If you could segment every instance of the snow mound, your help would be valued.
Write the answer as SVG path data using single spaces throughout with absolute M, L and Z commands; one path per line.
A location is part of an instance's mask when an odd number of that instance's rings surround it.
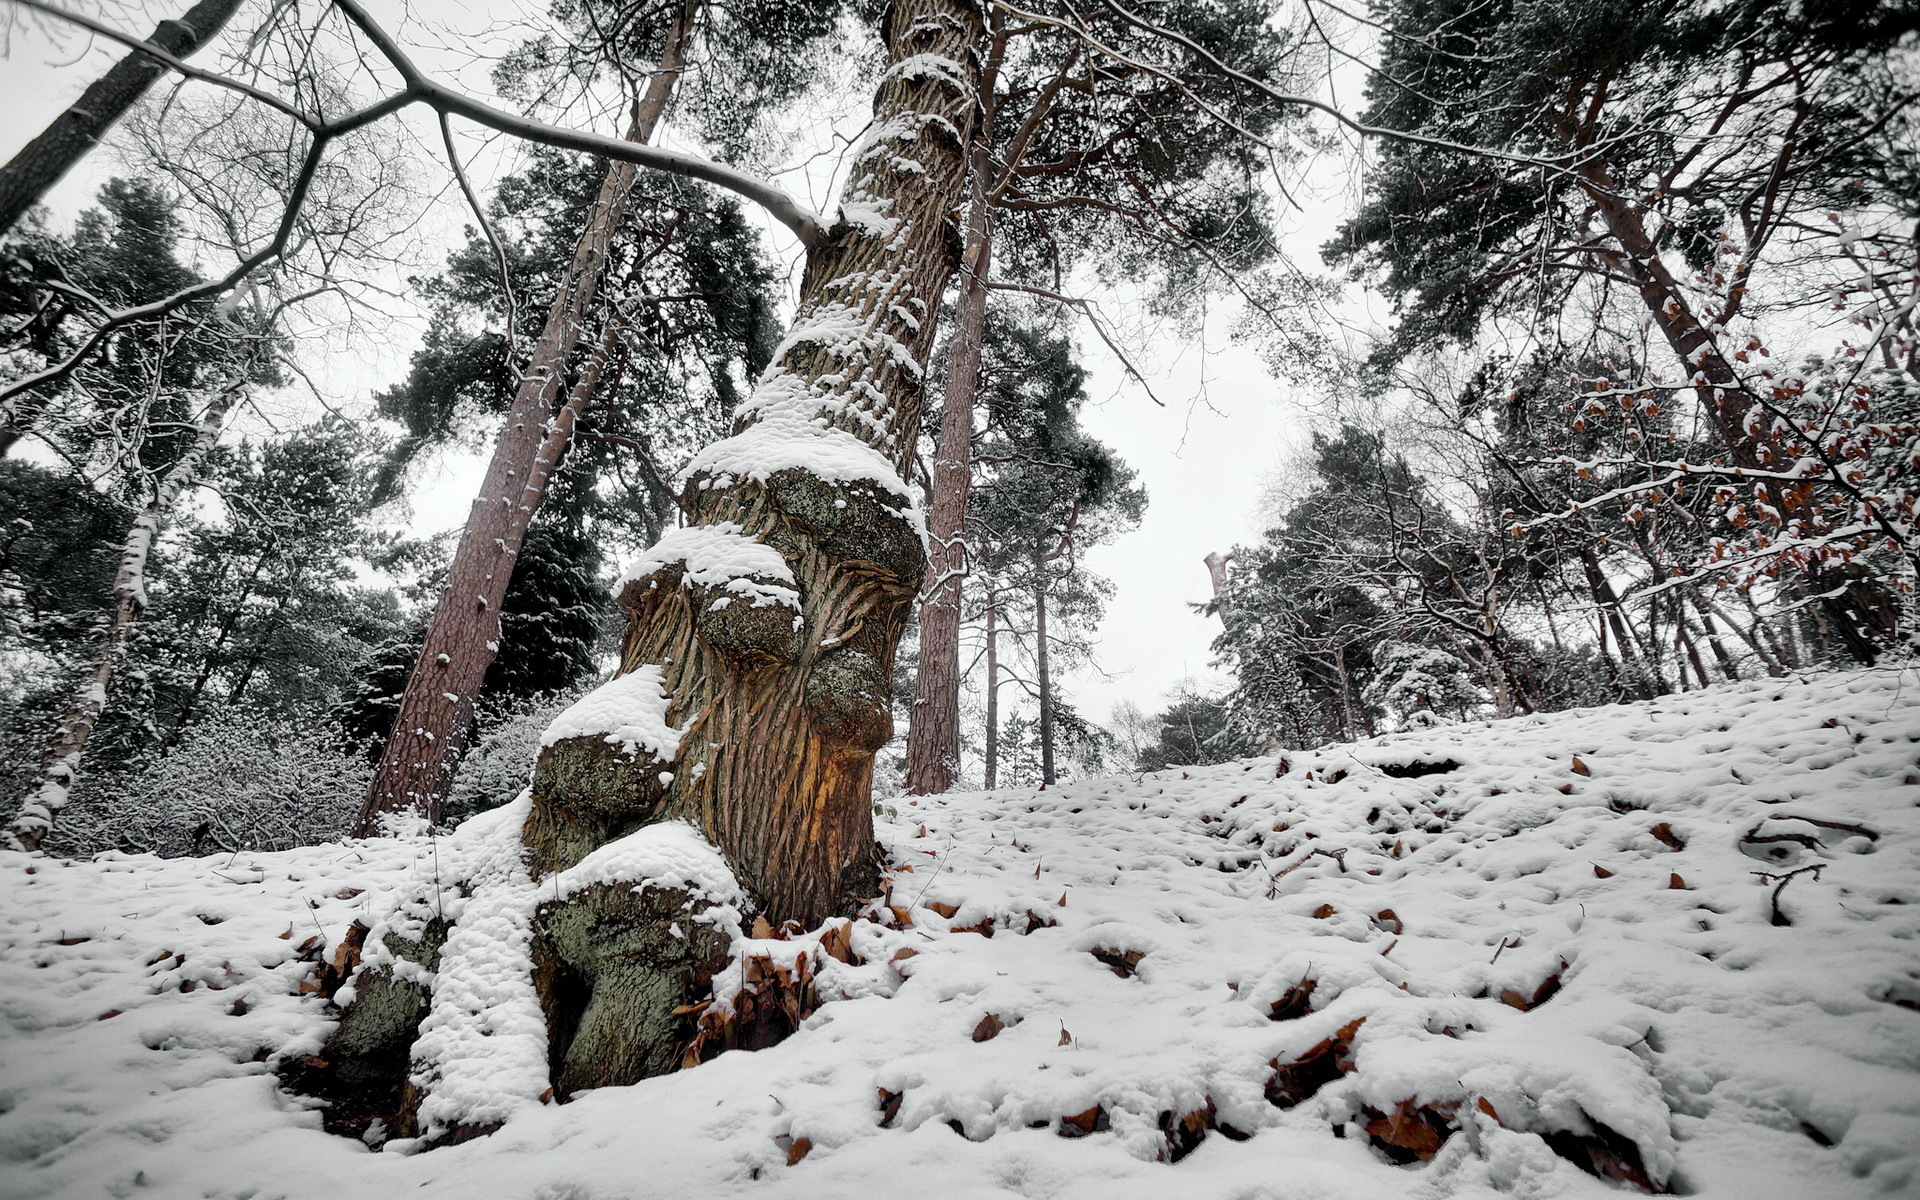
M 321 1132 L 318 1112 L 275 1089 L 271 1063 L 318 1049 L 332 1018 L 311 980 L 352 920 L 392 917 L 394 897 L 476 850 L 394 839 L 193 861 L 114 856 L 82 864 L 0 855 L 8 923 L 0 938 L 0 1194 L 10 1196 L 540 1197 L 827 1196 L 902 1188 L 950 1197 L 1601 1197 L 1635 1193 L 1590 1172 L 1639 1173 L 1680 1193 L 1729 1199 L 1914 1195 L 1920 1175 L 1920 697 L 1911 671 L 1754 682 L 1642 704 L 1435 729 L 1270 758 L 1047 788 L 900 800 L 879 832 L 895 861 L 887 895 L 844 932 L 851 962 L 822 957 L 813 979 L 820 1007 L 788 1041 L 559 1106 L 526 1101 L 495 1135 L 421 1154 L 379 1153 Z M 606 847 L 612 877 L 673 875 L 703 889 L 718 857 L 666 826 L 638 842 Z M 480 844 L 509 845 L 510 812 Z M 738 940 L 744 950 L 773 953 L 779 938 Z
M 630 583 L 676 562 L 684 566 L 682 586 L 713 586 L 747 600 L 755 608 L 778 603 L 799 610 L 796 578 L 787 562 L 776 549 L 744 534 L 742 525 L 720 520 L 712 524 L 674 528 L 663 534 L 656 544 L 631 565 L 616 586 L 616 595 Z M 720 604 L 730 598 L 722 597 L 713 603 Z M 763 583 L 755 576 L 776 581 Z
M 667 719 L 670 699 L 665 690 L 664 672 L 658 665 L 644 664 L 595 688 L 555 718 L 542 735 L 540 745 L 544 748 L 570 738 L 598 736 L 632 756 L 643 750 L 662 763 L 674 761 L 684 729 L 673 727 Z

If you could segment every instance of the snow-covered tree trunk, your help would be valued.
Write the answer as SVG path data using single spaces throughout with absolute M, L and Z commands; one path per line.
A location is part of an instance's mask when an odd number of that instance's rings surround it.
M 15 850 L 35 851 L 51 828 L 57 813 L 66 805 L 80 769 L 88 739 L 104 707 L 110 683 L 125 655 L 133 632 L 146 605 L 146 566 L 152 547 L 181 493 L 196 481 L 242 389 L 232 385 L 216 395 L 202 413 L 192 442 L 181 457 L 162 475 L 128 532 L 120 557 L 113 590 L 114 606 L 102 629 L 100 643 L 89 666 L 74 690 L 44 757 L 36 781 L 5 831 L 4 845 Z
M 971 0 L 895 0 L 885 19 L 890 64 L 876 91 L 874 121 L 854 156 L 840 223 L 809 256 L 793 327 L 724 439 L 701 450 L 687 468 L 682 501 L 688 524 L 667 534 L 631 570 L 620 595 L 631 616 L 618 676 L 574 705 L 546 731 L 527 799 L 491 821 L 498 847 L 458 915 L 369 941 L 391 966 L 361 977 L 311 1090 L 431 1137 L 455 1137 L 505 1118 L 473 1095 L 518 1091 L 516 1103 L 634 1080 L 674 1069 L 693 1029 L 683 1007 L 704 997 L 724 963 L 729 941 L 686 910 L 699 893 L 777 926 L 851 913 L 880 889 L 871 814 L 872 756 L 891 736 L 891 675 L 895 653 L 926 565 L 918 500 L 903 480 L 919 434 L 922 383 L 942 293 L 959 258 L 956 226 L 980 66 L 981 18 Z M 512 994 L 518 1042 L 496 1036 L 487 1005 Z M 528 974 L 499 967 L 528 955 Z M 525 1039 L 525 1017 L 545 1035 Z
M 479 689 L 499 649 L 501 607 L 524 537 L 542 501 L 553 470 L 570 439 L 577 412 L 555 411 L 579 339 L 590 325 L 615 232 L 625 214 L 638 168 L 629 162 L 610 164 L 567 272 L 562 279 L 509 410 L 460 542 L 360 815 L 357 832 L 364 836 L 376 833 L 384 813 L 434 814 L 451 783 Z M 666 37 L 659 65 L 634 113 L 629 140 L 650 142 L 682 67 L 696 4 L 687 0 Z

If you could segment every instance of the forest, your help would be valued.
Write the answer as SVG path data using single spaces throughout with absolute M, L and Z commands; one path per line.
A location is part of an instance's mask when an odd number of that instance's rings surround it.
M 0 962 L 125 953 L 60 978 L 71 996 L 106 980 L 254 1022 L 245 1044 L 177 1016 L 146 1050 L 191 1050 L 268 1090 L 209 1110 L 276 1146 L 296 1132 L 423 1165 L 459 1152 L 466 1196 L 729 1195 L 772 1174 L 803 1196 L 951 1169 L 983 1195 L 1384 1196 L 1411 1166 L 1441 1195 L 1657 1193 L 1890 1195 L 1920 1184 L 1920 976 L 1901 912 L 1847 906 L 1920 904 L 1913 675 L 1920 652 L 1920 4 L 1901 0 L 527 0 L 505 5 L 0 0 L 18 131 L 0 168 L 0 857 L 22 925 Z M 1740 1122 L 1687 1092 L 1648 1018 L 1602 1015 L 1608 968 L 1638 979 L 1621 881 L 1646 877 L 1676 909 L 1663 947 L 1746 915 L 1713 953 L 1758 964 L 1684 1070 L 1725 1081 L 1742 1038 L 1817 1043 L 1839 1057 L 1750 1087 Z M 0 1105 L 0 1153 L 31 1196 L 213 1187 L 184 1149 L 164 1167 Z M 1222 363 L 1210 384 L 1288 431 L 1199 464 L 1231 487 L 1235 511 L 1199 514 L 1132 432 L 1158 410 L 1225 420 L 1182 362 Z M 485 1173 L 682 1104 L 729 1106 L 772 1088 L 777 1114 L 659 1135 L 660 1178 L 611 1158 L 577 1184 Z M 967 1053 L 1069 1054 L 1100 1020 L 1077 1090 L 920 1053 L 921 1033 L 964 1010 Z M 871 1132 L 951 1128 L 969 1148 L 1033 1127 L 1072 1144 L 1014 1169 L 984 1149 L 880 1149 Z M 1170 689 L 1109 668 L 1119 634 L 1208 649 Z M 1849 1000 L 1788 1001 L 1773 967 L 1832 947 Z M 1235 1190 L 1242 1142 L 1284 1164 L 1351 1152 L 1292 1190 Z M 1751 1191 L 1737 1138 L 1778 1126 L 1808 1160 Z M 1199 1035 L 1177 995 L 1224 982 L 1254 1025 Z M 1185 585 L 1181 610 L 1139 620 L 1109 571 Z M 1111 1141 L 1127 1164 L 1212 1163 L 1194 1190 L 1077 1156 Z M 289 1140 L 352 1191 L 426 1188 Z M 1679 1012 L 1723 985 L 1648 978 L 1630 1003 Z M 1143 532 L 1175 517 L 1218 538 L 1146 564 Z M 158 899 L 151 932 L 102 933 L 134 880 Z M 1088 1000 L 1113 978 L 1171 990 L 1129 1017 Z M 1026 942 L 1099 976 L 1053 993 Z M 1527 1038 L 1597 1047 L 1557 1077 Z M 265 1154 L 219 1195 L 278 1195 Z M 772 1119 L 752 1154 L 684 1155 Z M 216 895 L 239 869 L 260 887 L 245 916 Z M 632 1091 L 628 1117 L 578 1101 Z

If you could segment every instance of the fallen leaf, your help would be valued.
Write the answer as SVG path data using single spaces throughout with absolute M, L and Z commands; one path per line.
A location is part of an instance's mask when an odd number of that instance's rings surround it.
M 801 1137 L 793 1140 L 789 1149 L 787 1160 L 787 1166 L 793 1166 L 806 1157 L 813 1145 L 809 1138 Z
M 1005 1027 L 997 1015 L 991 1012 L 986 1014 L 972 1031 L 971 1038 L 973 1042 L 979 1043 L 991 1040 L 996 1037 Z
M 1571 768 L 1573 772 L 1582 776 L 1590 777 L 1592 773 L 1583 760 L 1576 755 L 1571 758 Z
M 1593 869 L 1597 878 L 1611 878 L 1615 873 L 1597 864 L 1593 864 Z

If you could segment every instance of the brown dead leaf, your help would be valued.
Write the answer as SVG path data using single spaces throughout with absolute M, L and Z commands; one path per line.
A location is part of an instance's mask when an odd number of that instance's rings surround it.
M 1077 1138 L 1104 1131 L 1109 1128 L 1109 1116 L 1103 1106 L 1097 1105 L 1081 1113 L 1062 1116 L 1058 1135 L 1065 1138 Z
M 1265 1088 L 1266 1099 L 1277 1107 L 1290 1108 L 1312 1097 L 1320 1088 L 1353 1070 L 1352 1040 L 1367 1018 L 1361 1017 L 1343 1026 L 1330 1037 L 1314 1045 L 1292 1062 L 1282 1064 L 1276 1059 L 1270 1062 L 1273 1072 Z
M 1677 873 L 1670 873 L 1670 880 L 1668 886 L 1670 890 L 1690 890 L 1687 885 L 1682 876 Z
M 888 961 L 896 963 L 917 956 L 919 952 L 915 949 L 911 947 L 901 947 L 894 952 Z
M 1595 876 L 1603 879 L 1613 877 L 1614 872 L 1594 863 L 1593 868 Z
M 793 1166 L 806 1157 L 813 1145 L 810 1139 L 805 1137 L 801 1137 L 793 1140 L 790 1146 L 787 1159 L 787 1166 Z
M 880 1128 L 889 1128 L 897 1117 L 904 1098 L 904 1092 L 896 1092 L 883 1088 L 878 1088 L 877 1092 L 881 1114 Z
M 1570 765 L 1573 772 L 1582 776 L 1590 777 L 1592 773 L 1591 771 L 1581 758 L 1577 756 L 1572 756 Z
M 1650 828 L 1649 832 L 1654 838 L 1675 851 L 1685 849 L 1686 841 L 1674 832 L 1669 822 L 1660 822 Z
M 936 901 L 927 903 L 923 906 L 949 920 L 956 915 L 959 910 L 959 905 L 943 902 Z
M 756 916 L 751 927 L 750 936 L 755 939 L 764 939 L 771 938 L 773 933 L 772 928 L 764 916 Z
M 1327 919 L 1333 917 L 1337 911 L 1331 904 L 1323 903 L 1312 912 L 1311 916 L 1316 919 Z
M 1404 924 L 1390 907 L 1382 910 L 1371 919 L 1371 923 L 1383 931 L 1396 935 L 1404 933 Z
M 1071 1044 L 1072 1039 L 1068 1030 L 1063 1025 L 1057 1043 L 1058 1046 L 1065 1046 Z
M 974 1043 L 981 1043 L 995 1038 L 1005 1027 L 997 1014 L 989 1012 L 983 1016 L 972 1032 L 971 1038 Z

